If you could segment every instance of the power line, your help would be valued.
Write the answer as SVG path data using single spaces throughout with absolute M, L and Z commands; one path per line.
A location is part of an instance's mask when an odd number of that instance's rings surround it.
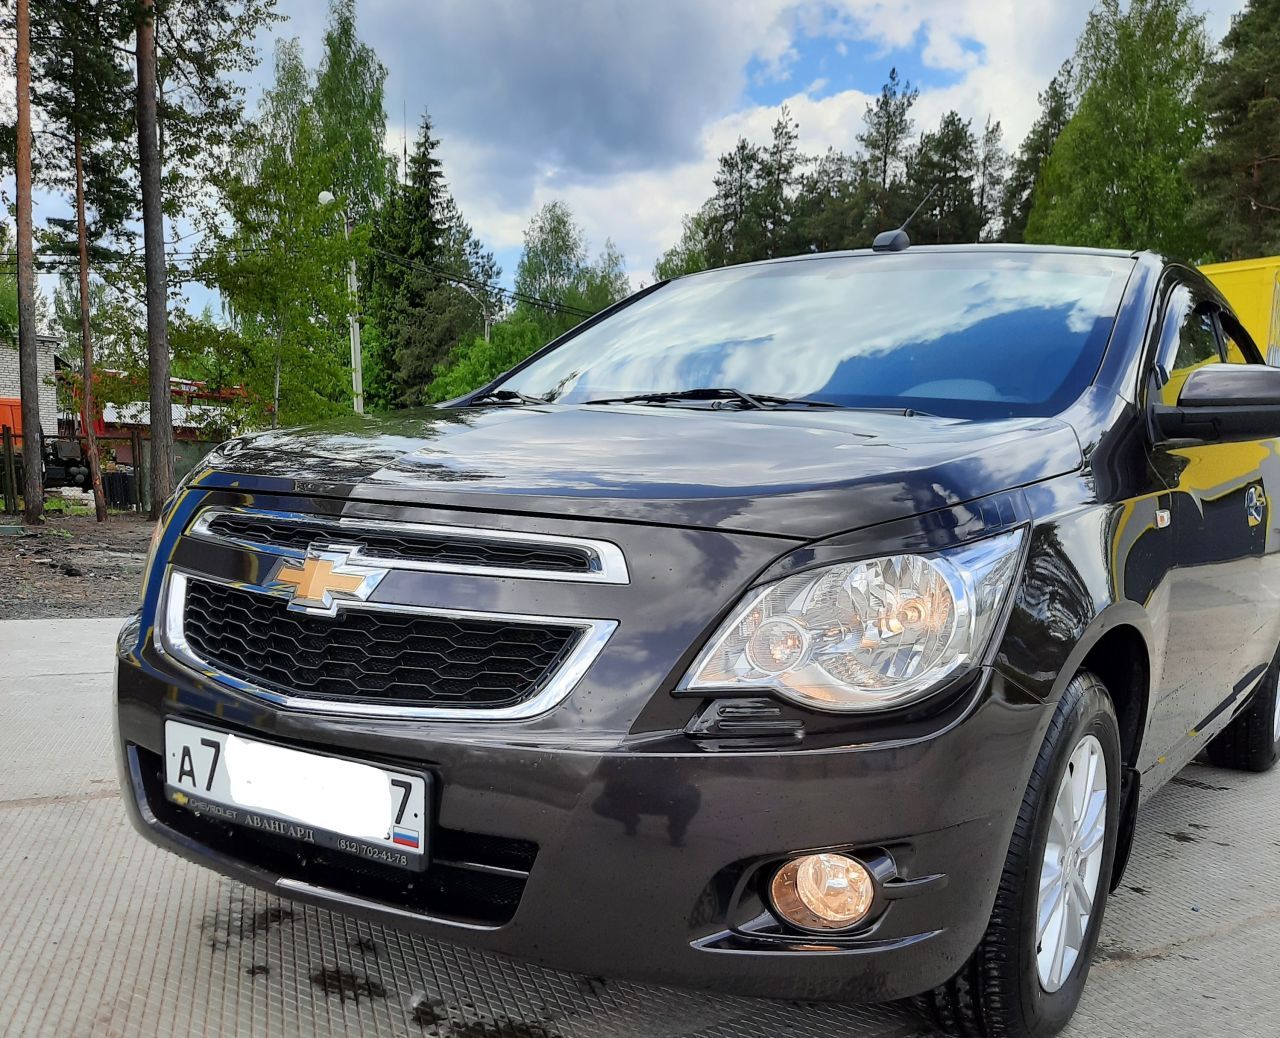
M 488 283 L 483 280 L 459 274 L 437 266 L 409 259 L 383 249 L 372 247 L 373 252 L 400 265 L 436 275 L 442 278 L 509 298 L 514 301 L 521 302 L 566 315 L 587 318 L 594 316 L 592 312 L 570 305 L 546 299 Z
M 432 274 L 446 280 L 559 314 L 579 317 L 585 319 L 594 316 L 593 312 L 564 303 L 536 296 L 490 283 L 478 278 L 460 274 L 439 266 L 410 259 L 374 246 L 371 251 L 400 266 Z M 73 269 L 78 265 L 78 257 L 71 254 L 39 254 L 35 257 L 37 266 L 46 270 Z M 93 258 L 90 265 L 98 267 L 135 263 L 141 257 L 135 254 Z M 175 250 L 166 254 L 166 259 L 173 265 L 192 264 L 201 253 L 194 250 Z M 238 255 L 262 255 L 273 251 L 264 247 L 251 247 L 236 250 Z M 0 253 L 0 260 L 8 270 L 16 260 L 16 253 Z

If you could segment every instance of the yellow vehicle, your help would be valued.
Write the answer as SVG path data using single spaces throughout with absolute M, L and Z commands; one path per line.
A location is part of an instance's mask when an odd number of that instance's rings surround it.
M 1201 270 L 1226 297 L 1242 323 L 1270 364 L 1280 365 L 1280 256 L 1276 256 L 1201 266 Z

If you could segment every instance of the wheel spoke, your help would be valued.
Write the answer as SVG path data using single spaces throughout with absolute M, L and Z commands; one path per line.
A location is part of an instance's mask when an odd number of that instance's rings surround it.
M 1053 886 L 1060 883 L 1062 876 L 1062 869 L 1056 860 L 1046 859 L 1041 875 L 1039 894 L 1041 903 L 1043 903 L 1046 892 Z
M 1080 759 L 1072 775 L 1072 810 L 1073 824 L 1072 837 L 1078 837 L 1084 824 L 1088 806 L 1089 796 L 1096 778 L 1099 757 L 1094 753 L 1092 744 L 1084 743 L 1073 755 L 1073 759 L 1078 755 Z
M 1083 857 L 1089 857 L 1100 848 L 1105 837 L 1105 814 L 1107 803 L 1105 789 L 1092 794 L 1084 824 L 1081 831 L 1078 852 Z
M 1064 779 L 1055 802 L 1053 817 L 1055 822 L 1061 828 L 1064 844 L 1068 842 L 1074 831 L 1074 814 L 1072 801 L 1071 776 L 1068 772 Z
M 1075 909 L 1086 921 L 1092 913 L 1093 903 L 1093 892 L 1088 889 L 1088 885 L 1083 878 L 1078 876 L 1073 880 Z
M 1049 897 L 1041 899 L 1037 935 L 1037 943 L 1043 942 L 1046 933 L 1056 914 L 1060 916 L 1066 896 L 1067 884 L 1059 881 L 1054 887 Z
M 1080 889 L 1079 885 L 1075 885 L 1068 901 L 1068 910 L 1066 924 L 1065 943 L 1068 949 L 1077 953 L 1083 944 L 1084 931 L 1087 925 L 1087 916 L 1078 900 Z
M 1059 937 L 1055 944 L 1054 953 L 1049 970 L 1049 980 L 1055 990 L 1062 985 L 1062 972 L 1065 956 L 1067 941 L 1066 923 L 1065 918 L 1059 932 Z

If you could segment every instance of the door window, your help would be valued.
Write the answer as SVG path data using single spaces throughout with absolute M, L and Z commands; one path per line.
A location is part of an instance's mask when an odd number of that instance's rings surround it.
M 1247 364 L 1251 362 L 1243 349 L 1232 336 L 1228 328 L 1223 327 L 1223 358 L 1227 363 L 1238 364 Z
M 1168 368 L 1168 379 L 1159 391 L 1161 402 L 1170 405 L 1176 404 L 1183 385 L 1192 371 L 1205 364 L 1221 362 L 1222 354 L 1212 304 L 1197 301 L 1185 286 L 1180 286 L 1172 295 L 1167 312 L 1169 321 L 1176 321 L 1177 337 L 1172 361 Z

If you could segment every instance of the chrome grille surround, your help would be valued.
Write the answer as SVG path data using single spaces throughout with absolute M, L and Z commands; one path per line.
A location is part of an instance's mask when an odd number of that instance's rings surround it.
M 621 548 L 609 542 L 575 537 L 496 530 L 489 528 L 408 522 L 357 517 L 329 517 L 285 511 L 235 507 L 213 507 L 202 510 L 188 529 L 187 536 L 292 558 L 301 558 L 307 553 L 304 549 L 237 538 L 211 529 L 211 525 L 220 517 L 242 517 L 290 525 L 316 532 L 308 547 L 318 550 L 351 548 L 350 561 L 383 569 L 412 570 L 482 576 L 611 584 L 629 584 L 629 573 Z M 361 532 L 412 539 L 415 535 L 434 538 L 449 537 L 502 549 L 567 549 L 581 554 L 588 564 L 585 571 L 568 571 L 545 568 L 460 563 L 365 554 L 358 541 Z
M 582 633 L 557 670 L 535 693 L 520 702 L 500 707 L 443 707 L 314 698 L 267 689 L 227 673 L 215 664 L 202 658 L 187 639 L 184 628 L 188 581 L 198 580 L 287 601 L 289 593 L 280 589 L 170 568 L 163 588 L 156 641 L 160 651 L 196 675 L 279 706 L 302 711 L 353 716 L 490 723 L 526 720 L 540 715 L 560 704 L 580 681 L 618 625 L 616 621 L 489 612 L 362 601 L 337 601 L 335 617 L 347 609 L 501 623 L 552 624 L 579 628 Z

